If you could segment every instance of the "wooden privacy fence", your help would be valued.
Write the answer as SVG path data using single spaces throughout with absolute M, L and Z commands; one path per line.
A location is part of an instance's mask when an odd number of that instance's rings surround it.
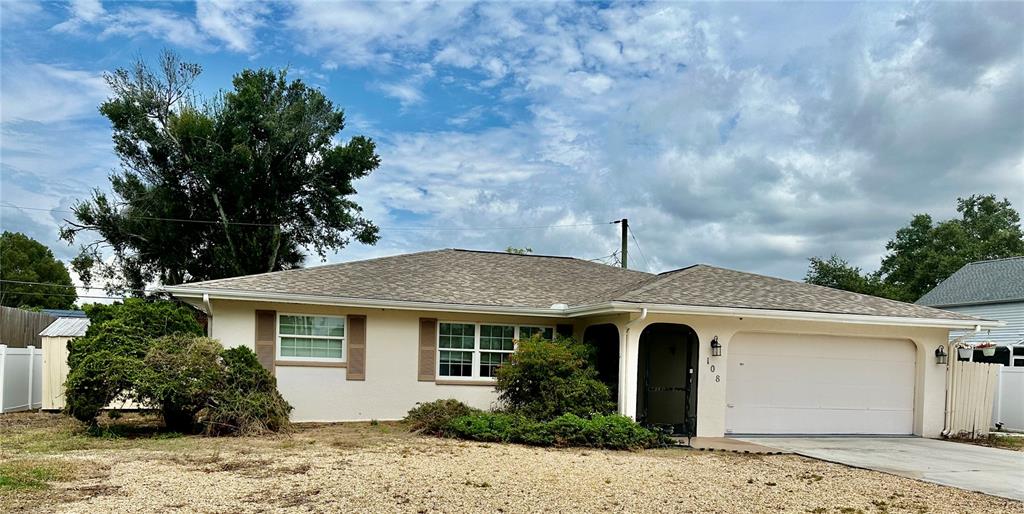
M 31 346 L 27 348 L 9 348 L 5 345 L 0 345 L 0 413 L 34 409 L 40 408 L 42 397 L 42 350 Z
M 46 313 L 36 312 L 4 306 L 0 306 L 0 343 L 11 348 L 25 348 L 29 346 L 41 347 L 41 339 L 38 334 L 58 318 Z
M 987 436 L 990 430 L 1000 365 L 996 364 L 980 363 L 956 360 L 955 355 L 950 361 L 950 379 L 947 384 L 949 399 L 949 419 L 946 432 L 949 436 L 974 438 Z

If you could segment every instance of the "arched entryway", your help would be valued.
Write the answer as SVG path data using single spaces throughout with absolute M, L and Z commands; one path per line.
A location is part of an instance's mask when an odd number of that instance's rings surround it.
M 637 419 L 640 423 L 656 426 L 677 435 L 686 436 L 696 436 L 697 402 L 698 339 L 694 330 L 687 325 L 666 323 L 657 323 L 646 326 L 640 337 L 638 360 Z
M 612 398 L 618 398 L 619 378 L 619 349 L 620 339 L 618 329 L 614 324 L 607 323 L 588 326 L 585 330 L 583 341 L 594 349 L 594 363 L 598 373 L 598 378 L 610 388 L 612 393 Z

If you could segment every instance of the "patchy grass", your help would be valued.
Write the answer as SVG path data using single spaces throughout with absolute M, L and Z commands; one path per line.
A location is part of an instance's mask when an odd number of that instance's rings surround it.
M 0 491 L 11 491 L 25 489 L 31 490 L 48 488 L 50 482 L 62 480 L 68 480 L 74 477 L 77 467 L 69 461 L 51 460 L 29 460 L 16 460 L 0 463 Z
M 692 451 L 677 448 L 627 452 L 586 449 L 557 449 L 461 441 L 414 435 L 401 423 L 298 424 L 290 434 L 215 438 L 161 432 L 155 418 L 133 414 L 104 422 L 96 437 L 78 423 L 58 415 L 20 413 L 0 418 L 0 512 L 201 511 L 205 512 L 276 511 L 502 512 L 571 511 L 755 512 L 870 513 L 1021 512 L 1021 503 L 791 455 L 774 456 Z

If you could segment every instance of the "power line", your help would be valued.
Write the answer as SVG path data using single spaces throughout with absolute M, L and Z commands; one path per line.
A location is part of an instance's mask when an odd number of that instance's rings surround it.
M 100 299 L 105 299 L 122 300 L 127 298 L 121 295 L 109 296 L 87 295 L 68 294 L 64 293 L 36 292 L 25 292 L 17 291 L 15 292 L 5 292 L 5 294 L 14 295 L 48 296 L 69 297 L 77 298 Z
M 631 227 L 627 226 L 627 229 L 637 248 L 637 249 L 643 258 L 648 272 L 652 271 L 650 264 L 646 256 L 642 250 L 638 241 Z
M 611 222 L 604 222 L 600 223 L 588 223 L 541 225 L 505 226 L 454 227 L 448 226 L 378 227 L 382 231 L 478 231 L 501 230 L 515 230 L 580 227 L 605 225 Z M 280 224 L 248 222 L 225 222 L 217 220 L 203 220 L 146 216 L 125 216 L 130 219 L 134 219 L 191 223 L 214 224 L 220 225 L 224 224 L 244 226 L 259 226 L 276 227 Z M 0 203 L 0 207 L 14 208 L 14 209 L 74 214 L 74 211 L 67 210 L 31 207 L 16 205 L 8 203 Z
M 106 290 L 106 288 L 101 286 L 83 286 L 63 284 L 24 281 L 4 279 L 0 279 L 0 283 L 4 283 L 39 286 L 69 288 L 91 290 Z M 138 292 L 146 293 L 147 289 L 129 288 L 117 287 L 118 290 Z
M 148 216 L 125 216 L 129 219 L 164 221 L 187 223 L 214 224 L 220 225 L 225 224 L 231 225 L 248 226 L 278 227 L 278 224 L 247 222 L 238 222 L 211 220 L 201 220 L 177 218 L 171 218 Z M 28 210 L 67 213 L 74 214 L 74 211 L 58 209 L 39 208 L 22 206 L 6 203 L 1 203 L 0 207 L 4 207 L 13 208 L 21 210 Z
M 606 264 L 608 264 L 604 262 L 604 260 L 610 258 L 614 258 L 618 255 L 619 251 L 615 251 L 611 253 L 611 254 L 600 257 L 589 259 L 583 259 L 589 262 L 594 262 L 601 261 L 601 263 Z
M 544 225 L 516 226 L 501 226 L 479 227 L 380 227 L 381 230 L 388 231 L 408 231 L 427 230 L 450 231 L 475 231 L 498 230 L 511 230 L 534 229 L 557 228 L 597 226 L 605 225 L 610 223 L 583 223 L 579 224 L 566 224 Z

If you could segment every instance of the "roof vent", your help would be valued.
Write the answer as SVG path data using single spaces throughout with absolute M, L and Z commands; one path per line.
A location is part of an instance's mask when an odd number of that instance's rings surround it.
M 556 303 L 551 305 L 550 309 L 555 310 L 565 310 L 569 308 L 568 304 L 562 303 Z

